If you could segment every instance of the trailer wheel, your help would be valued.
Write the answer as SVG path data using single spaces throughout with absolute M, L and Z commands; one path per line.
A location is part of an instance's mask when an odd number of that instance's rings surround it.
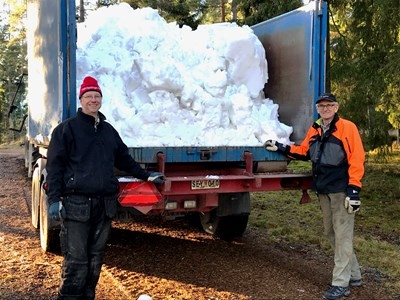
M 48 215 L 48 206 L 47 197 L 46 193 L 42 189 L 40 196 L 40 240 L 41 248 L 46 252 L 50 252 L 54 253 L 59 252 L 60 248 L 59 232 L 59 228 L 58 224 L 50 219 Z
M 33 227 L 37 229 L 39 228 L 39 218 L 40 198 L 40 171 L 38 167 L 37 166 L 34 170 L 32 178 L 32 182 L 31 203 L 31 218 Z
M 200 215 L 200 219 L 203 230 L 208 233 L 217 236 L 222 239 L 228 240 L 233 238 L 242 236 L 246 228 L 248 223 L 249 215 L 247 214 L 234 215 L 224 216 L 217 216 L 217 210 L 215 209 L 211 211 Z

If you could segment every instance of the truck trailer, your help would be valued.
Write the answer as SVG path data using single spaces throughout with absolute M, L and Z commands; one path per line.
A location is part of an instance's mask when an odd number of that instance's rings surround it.
M 298 190 L 302 192 L 302 203 L 309 199 L 307 192 L 312 186 L 311 174 L 298 174 L 287 171 L 288 159 L 283 155 L 267 151 L 263 146 L 213 147 L 130 147 L 129 151 L 133 158 L 148 170 L 162 172 L 166 177 L 165 183 L 160 186 L 134 179 L 116 170 L 120 185 L 118 218 L 131 219 L 141 215 L 157 215 L 169 219 L 197 215 L 204 231 L 222 238 L 230 238 L 242 235 L 246 229 L 250 212 L 250 193 L 287 190 Z M 53 251 L 58 245 L 59 223 L 49 219 L 46 192 L 46 154 L 53 125 L 75 115 L 77 110 L 76 79 L 76 55 L 77 29 L 75 0 L 48 1 L 44 0 L 27 0 L 28 25 L 27 30 L 28 58 L 28 103 L 27 130 L 25 148 L 25 163 L 32 181 L 32 225 L 40 231 L 41 248 L 45 251 Z M 323 1 L 312 1 L 307 5 L 269 20 L 251 26 L 264 47 L 268 61 L 269 80 L 266 84 L 267 96 L 279 104 L 280 121 L 293 127 L 292 141 L 299 142 L 304 137 L 309 126 L 317 116 L 315 109 L 316 97 L 325 90 L 327 31 L 327 3 Z

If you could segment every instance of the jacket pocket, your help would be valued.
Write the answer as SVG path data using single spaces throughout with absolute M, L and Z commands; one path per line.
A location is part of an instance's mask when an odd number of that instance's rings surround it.
M 89 220 L 90 216 L 90 203 L 89 198 L 85 196 L 72 195 L 64 198 L 63 205 L 65 209 L 65 219 L 73 220 L 76 221 L 81 222 L 85 222 Z
M 106 196 L 105 198 L 104 196 L 104 201 L 106 216 L 112 219 L 113 218 L 116 216 L 117 210 L 117 196 Z

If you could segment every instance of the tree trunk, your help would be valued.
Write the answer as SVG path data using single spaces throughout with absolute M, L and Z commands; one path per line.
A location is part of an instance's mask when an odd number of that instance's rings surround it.
M 221 22 L 225 22 L 225 0 L 220 0 L 221 14 Z
M 232 0 L 231 7 L 232 5 L 231 9 L 232 13 L 232 21 L 235 22 L 237 21 L 237 5 L 236 0 Z
M 84 22 L 85 20 L 85 15 L 84 4 L 84 0 L 80 0 L 79 9 L 79 22 Z

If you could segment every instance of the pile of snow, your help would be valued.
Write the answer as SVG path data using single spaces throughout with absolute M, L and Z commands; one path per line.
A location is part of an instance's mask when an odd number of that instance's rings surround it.
M 78 89 L 85 75 L 91 75 L 98 79 L 103 95 L 103 104 L 101 111 L 118 131 L 126 144 L 131 147 L 164 146 L 261 146 L 266 139 L 275 139 L 288 144 L 292 128 L 278 121 L 278 106 L 270 99 L 265 99 L 263 91 L 264 85 L 269 79 L 264 47 L 249 27 L 228 23 L 201 25 L 194 32 L 188 27 L 181 28 L 175 23 L 167 23 L 154 9 L 148 8 L 133 10 L 126 2 L 113 6 L 101 8 L 91 13 L 85 22 L 78 24 L 77 81 Z

